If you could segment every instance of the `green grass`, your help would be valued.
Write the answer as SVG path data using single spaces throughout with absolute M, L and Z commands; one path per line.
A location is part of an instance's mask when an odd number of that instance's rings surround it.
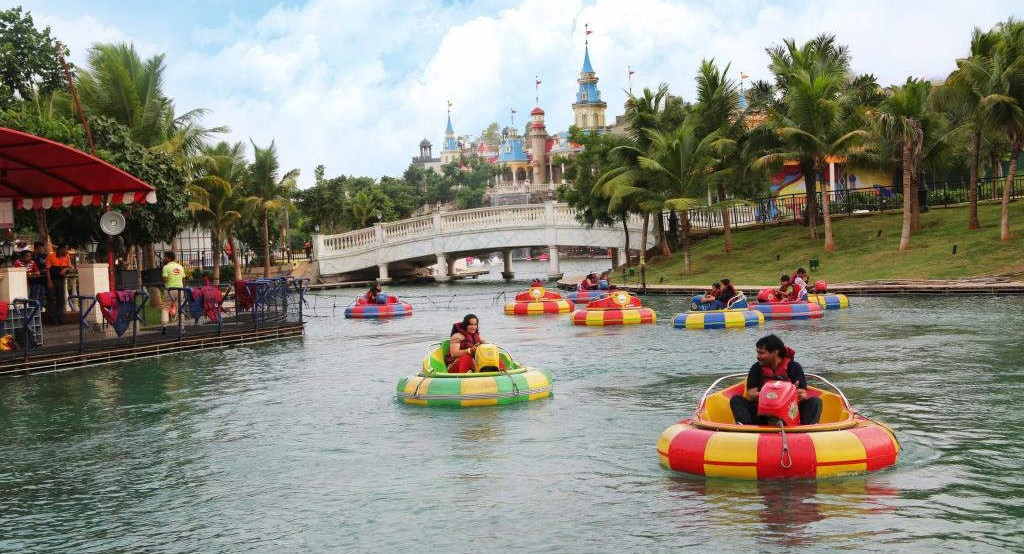
M 682 252 L 677 250 L 670 258 L 655 258 L 648 263 L 646 275 L 648 284 L 706 285 L 723 277 L 729 277 L 737 284 L 775 284 L 782 273 L 792 273 L 798 266 L 809 269 L 809 260 L 816 256 L 821 266 L 810 274 L 811 281 L 823 279 L 831 283 L 886 279 L 949 279 L 1024 272 L 1024 201 L 1010 205 L 1011 241 L 999 241 L 999 204 L 979 204 L 980 230 L 967 231 L 967 207 L 933 208 L 922 216 L 923 230 L 911 233 L 910 251 L 898 252 L 902 221 L 902 213 L 887 213 L 851 218 L 844 215 L 833 219 L 833 231 L 837 249 L 829 253 L 823 252 L 823 240 L 811 241 L 806 227 L 796 225 L 742 230 L 732 233 L 733 251 L 726 254 L 721 234 L 700 239 L 691 248 L 692 274 L 683 276 Z M 951 253 L 954 243 L 958 253 Z M 823 235 L 823 227 L 819 225 L 819 234 Z

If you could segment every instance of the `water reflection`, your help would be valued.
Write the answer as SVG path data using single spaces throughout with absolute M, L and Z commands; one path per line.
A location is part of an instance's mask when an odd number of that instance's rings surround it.
M 680 503 L 676 516 L 685 524 L 706 528 L 710 534 L 720 532 L 764 540 L 788 549 L 803 547 L 820 543 L 820 532 L 814 532 L 812 524 L 831 518 L 849 518 L 862 519 L 867 516 L 893 513 L 900 492 L 878 476 L 854 476 L 835 479 L 756 481 L 672 476 L 668 482 L 669 494 Z

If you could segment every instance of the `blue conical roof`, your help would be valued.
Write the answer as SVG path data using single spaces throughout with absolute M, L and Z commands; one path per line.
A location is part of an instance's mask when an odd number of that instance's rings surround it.
M 585 45 L 585 55 L 583 65 L 581 72 L 586 73 L 593 73 L 594 71 L 592 67 L 591 62 L 589 56 L 589 50 L 588 45 Z
M 450 134 L 454 133 L 450 115 L 450 113 L 449 112 L 447 119 L 447 121 L 446 134 Z

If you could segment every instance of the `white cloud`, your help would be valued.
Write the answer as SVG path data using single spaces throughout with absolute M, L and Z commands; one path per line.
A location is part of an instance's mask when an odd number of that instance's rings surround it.
M 517 110 L 516 127 L 522 127 L 534 101 L 534 75 L 543 80 L 540 96 L 550 133 L 568 127 L 583 54 L 583 24 L 591 24 L 590 50 L 610 119 L 621 113 L 627 84 L 626 65 L 635 69 L 634 91 L 666 81 L 676 93 L 692 99 L 694 74 L 702 58 L 714 58 L 722 65 L 732 62 L 731 76 L 736 79 L 741 69 L 756 79 L 770 79 L 764 48 L 790 36 L 801 42 L 821 33 L 831 33 L 851 49 L 854 71 L 874 73 L 883 85 L 903 81 L 907 76 L 944 77 L 967 50 L 972 27 L 986 28 L 1023 10 L 1014 2 L 994 0 L 966 4 L 950 1 L 920 3 L 874 0 L 819 3 L 724 0 L 712 4 L 663 0 L 492 1 L 467 3 L 421 0 L 404 3 L 313 0 L 290 8 L 280 4 L 260 14 L 225 14 L 219 26 L 210 26 L 208 18 L 175 31 L 179 41 L 155 38 L 139 13 L 139 27 L 109 23 L 116 18 L 81 4 L 80 13 L 66 17 L 33 11 L 38 23 L 50 25 L 81 56 L 92 42 L 131 41 L 143 55 L 167 52 L 167 91 L 181 111 L 199 106 L 213 110 L 206 123 L 232 127 L 231 140 L 254 140 L 262 146 L 276 139 L 283 167 L 302 169 L 301 183 L 309 185 L 315 165 L 327 164 L 328 174 L 400 175 L 425 136 L 440 150 L 447 99 L 454 101 L 453 122 L 459 134 L 476 134 L 493 120 L 508 125 L 510 107 Z

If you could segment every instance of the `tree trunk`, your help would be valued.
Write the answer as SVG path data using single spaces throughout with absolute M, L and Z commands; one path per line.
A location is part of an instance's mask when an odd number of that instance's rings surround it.
M 34 212 L 40 241 L 52 248 L 49 233 L 46 214 L 46 211 L 41 209 L 36 209 Z
M 235 281 L 242 279 L 243 275 L 240 260 L 240 256 L 234 238 L 233 230 L 227 230 L 227 240 L 231 250 L 231 256 L 235 271 Z
M 222 230 L 218 228 L 213 234 L 214 239 L 212 247 L 213 263 L 213 284 L 218 286 L 220 282 L 221 266 L 222 237 L 223 233 Z
M 647 236 L 649 227 L 650 213 L 645 212 L 643 217 L 640 254 L 640 266 L 644 266 L 646 261 L 647 241 Z
M 824 252 L 831 252 L 836 249 L 832 229 L 830 213 L 830 184 L 833 172 L 829 171 L 829 178 L 823 182 L 822 205 L 824 232 Z
M 681 235 L 680 242 L 683 252 L 683 265 L 684 275 L 690 275 L 692 272 L 691 253 L 690 249 L 689 234 L 691 230 L 691 224 L 688 211 L 684 211 L 682 214 L 682 218 L 680 227 Z
M 991 157 L 990 166 L 990 173 L 993 183 L 994 183 L 1003 177 L 1001 165 L 997 154 L 993 152 Z M 996 201 L 997 197 L 996 188 L 993 185 L 991 195 L 991 199 Z
M 264 278 L 270 278 L 270 256 L 269 233 L 269 211 L 264 208 L 262 216 L 262 227 L 263 249 Z
M 143 246 L 143 264 L 145 269 L 149 269 L 157 267 L 156 257 L 155 250 L 153 244 L 148 244 Z
M 729 209 L 724 207 L 721 211 L 721 215 L 723 227 L 724 248 L 726 253 L 730 253 L 732 251 L 731 228 L 731 223 Z M 718 201 L 721 202 L 725 200 L 725 191 L 724 184 L 718 183 L 717 187 Z
M 628 228 L 628 214 L 623 212 L 622 216 L 622 220 L 624 231 L 624 236 L 625 238 L 624 245 L 626 261 L 626 267 L 630 267 L 630 238 Z
M 898 250 L 903 251 L 909 249 L 909 243 L 911 227 L 911 199 L 910 190 L 912 179 L 912 171 L 911 150 L 912 146 L 909 140 L 904 140 L 903 147 L 903 217 L 901 237 Z
M 813 241 L 818 239 L 817 228 L 817 197 L 816 170 L 813 164 L 808 164 L 801 162 L 801 168 L 805 182 L 806 198 L 805 214 L 810 233 L 810 237 Z
M 980 128 L 976 128 L 972 135 L 970 147 L 969 188 L 968 192 L 969 206 L 969 215 L 968 230 L 975 230 L 980 228 L 977 203 L 978 201 L 978 181 L 980 150 L 981 136 L 981 132 Z
M 664 221 L 664 213 L 659 211 L 657 220 L 660 239 L 661 255 L 667 257 L 671 256 L 672 252 L 669 245 L 668 236 Z
M 1024 145 L 1020 140 L 1014 140 L 1008 170 L 1008 174 L 1004 186 L 1001 205 L 1000 232 L 1000 240 L 1004 242 L 1010 240 L 1009 221 L 1008 222 L 1009 212 L 1009 208 L 1010 192 L 1013 187 L 1018 160 L 1018 158 Z

